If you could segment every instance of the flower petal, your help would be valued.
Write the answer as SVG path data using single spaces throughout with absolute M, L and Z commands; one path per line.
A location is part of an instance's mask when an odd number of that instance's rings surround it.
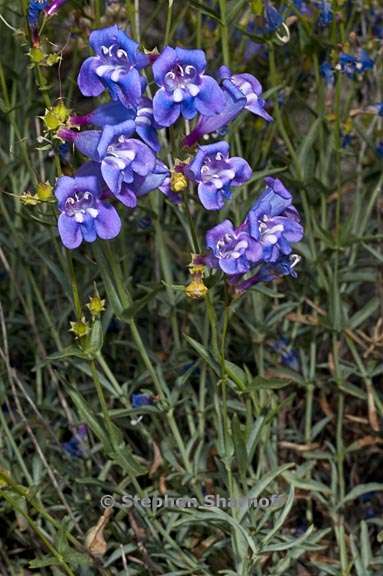
M 209 76 L 203 76 L 199 92 L 195 99 L 195 105 L 198 111 L 203 115 L 210 116 L 222 112 L 225 106 L 225 96 L 222 90 L 214 79 Z
M 58 224 L 58 228 L 61 240 L 64 246 L 69 249 L 75 249 L 81 244 L 83 239 L 80 227 L 80 225 L 72 218 L 63 213 L 59 215 Z
M 232 181 L 231 184 L 235 186 L 242 185 L 250 179 L 252 174 L 252 170 L 250 166 L 247 161 L 240 157 L 231 157 L 229 162 L 231 166 L 235 171 L 235 177 Z
M 192 50 L 190 49 L 184 49 L 177 46 L 175 50 L 177 59 L 183 67 L 187 65 L 194 66 L 198 73 L 202 74 L 206 67 L 207 63 L 205 54 L 203 50 L 197 49 Z
M 118 196 L 120 192 L 123 179 L 123 175 L 120 169 L 116 163 L 114 158 L 110 156 L 106 156 L 103 160 L 101 164 L 101 169 L 102 175 L 108 187 L 114 196 Z
M 77 81 L 79 89 L 84 96 L 99 96 L 105 89 L 105 87 L 98 77 L 95 71 L 99 63 L 99 57 L 88 57 L 83 63 L 80 69 Z
M 170 95 L 168 95 L 164 88 L 160 88 L 155 94 L 153 100 L 153 112 L 155 121 L 162 127 L 168 127 L 176 122 L 180 114 L 180 104 L 175 103 Z
M 102 239 L 111 239 L 116 237 L 119 233 L 121 229 L 121 221 L 117 211 L 113 206 L 99 203 L 98 207 L 98 216 L 95 220 L 95 227 L 97 235 Z
M 217 210 L 221 209 L 224 205 L 224 200 L 221 192 L 212 184 L 208 184 L 200 183 L 198 187 L 198 195 L 201 202 L 204 207 L 208 210 Z
M 168 46 L 162 52 L 154 62 L 152 67 L 154 79 L 156 83 L 160 86 L 163 84 L 164 77 L 169 70 L 175 66 L 177 60 L 176 51 L 172 48 Z

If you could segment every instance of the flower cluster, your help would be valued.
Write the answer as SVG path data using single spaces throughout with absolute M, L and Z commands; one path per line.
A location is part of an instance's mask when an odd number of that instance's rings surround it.
M 90 45 L 95 53 L 83 62 L 78 77 L 78 85 L 83 96 L 96 97 L 106 92 L 111 96 L 111 101 L 82 116 L 73 116 L 57 131 L 61 140 L 72 143 L 89 160 L 75 174 L 73 178 L 63 177 L 58 180 L 55 192 L 60 212 L 59 231 L 64 245 L 71 249 L 78 247 L 82 241 L 93 242 L 96 238 L 111 239 L 119 233 L 121 226 L 119 215 L 109 202 L 113 197 L 129 208 L 135 208 L 139 198 L 157 188 L 176 204 L 181 201 L 180 192 L 188 186 L 186 178 L 198 184 L 198 196 L 206 210 L 219 210 L 231 195 L 231 188 L 246 183 L 251 175 L 250 165 L 241 158 L 229 157 L 229 145 L 225 142 L 200 147 L 189 165 L 183 171 L 171 171 L 158 156 L 160 152 L 158 130 L 171 126 L 181 117 L 190 120 L 199 115 L 195 128 L 185 141 L 190 145 L 197 142 L 203 135 L 223 128 L 245 108 L 270 122 L 271 118 L 265 110 L 265 101 L 261 98 L 262 88 L 258 80 L 250 74 L 232 74 L 228 68 L 222 66 L 216 79 L 206 73 L 207 63 L 204 51 L 166 47 L 160 55 L 143 54 L 136 42 L 127 36 L 117 25 L 91 32 Z M 146 95 L 147 81 L 142 69 L 150 67 L 154 81 L 158 88 L 152 100 Z M 96 129 L 73 130 L 92 124 Z
M 258 199 L 251 208 L 240 226 L 235 228 L 230 220 L 226 220 L 209 231 L 206 236 L 206 243 L 211 252 L 205 261 L 208 266 L 221 269 L 224 273 L 230 276 L 230 282 L 239 293 L 258 282 L 271 280 L 286 275 L 295 276 L 294 268 L 300 258 L 293 254 L 291 244 L 300 241 L 304 235 L 298 212 L 292 204 L 292 196 L 279 179 L 265 178 L 265 188 Z M 246 273 L 255 270 L 255 274 L 251 278 L 243 279 Z
M 98 238 L 111 239 L 118 235 L 121 227 L 120 215 L 112 204 L 114 199 L 131 210 L 136 207 L 141 197 L 158 188 L 173 204 L 178 204 L 189 182 L 196 185 L 199 200 L 206 210 L 220 210 L 231 197 L 234 188 L 249 183 L 253 170 L 243 158 L 230 155 L 229 145 L 225 140 L 198 146 L 193 156 L 169 169 L 160 157 L 161 151 L 159 130 L 169 128 L 181 117 L 188 121 L 196 119 L 193 129 L 184 139 L 184 145 L 191 147 L 207 134 L 223 132 L 231 121 L 244 109 L 269 122 L 272 118 L 267 111 L 261 84 L 253 75 L 246 73 L 233 74 L 227 66 L 221 66 L 216 78 L 207 73 L 207 63 L 204 51 L 167 47 L 159 54 L 141 52 L 137 43 L 116 26 L 91 32 L 90 45 L 94 53 L 83 62 L 78 77 L 78 86 L 84 96 L 97 97 L 107 91 L 111 99 L 88 114 L 72 117 L 57 131 L 61 140 L 71 144 L 89 160 L 71 177 L 65 176 L 58 179 L 55 192 L 60 212 L 58 228 L 63 244 L 70 249 L 77 248 L 83 241 L 92 242 Z M 291 243 L 301 240 L 303 231 L 290 194 L 279 180 L 268 178 L 264 192 L 251 209 L 244 222 L 237 228 L 227 219 L 207 233 L 206 240 L 210 254 L 205 261 L 210 267 L 219 268 L 238 286 L 244 274 L 257 267 L 257 279 L 264 280 L 293 273 L 294 263 L 291 259 Z M 146 90 L 148 72 L 158 89 L 150 99 Z M 80 129 L 93 124 L 93 129 Z

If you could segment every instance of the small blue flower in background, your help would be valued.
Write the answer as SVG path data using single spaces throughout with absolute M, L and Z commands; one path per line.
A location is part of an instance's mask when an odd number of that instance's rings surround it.
M 296 371 L 299 371 L 300 365 L 299 360 L 299 356 L 297 350 L 293 349 L 289 343 L 288 339 L 285 337 L 281 337 L 272 344 L 274 349 L 280 356 L 282 364 Z
M 248 73 L 232 74 L 229 68 L 225 66 L 221 66 L 219 70 L 219 75 L 223 83 L 223 87 L 227 87 L 229 82 L 233 85 L 246 97 L 246 104 L 244 108 L 268 121 L 272 121 L 272 117 L 265 111 L 265 100 L 261 98 L 262 90 L 262 86 L 255 76 Z
M 283 23 L 283 17 L 275 7 L 267 0 L 265 0 L 264 20 L 264 24 L 262 32 L 269 34 L 277 30 Z
M 154 118 L 160 126 L 168 127 L 176 122 L 180 115 L 187 119 L 192 119 L 198 112 L 206 116 L 217 114 L 224 106 L 224 96 L 216 80 L 205 74 L 206 64 L 206 58 L 203 50 L 189 50 L 178 48 L 166 47 L 153 64 L 153 73 L 155 81 L 159 87 L 153 99 Z
M 112 239 L 119 234 L 121 226 L 119 215 L 113 206 L 105 204 L 101 199 L 101 191 L 98 176 L 77 176 L 73 177 L 63 176 L 57 180 L 55 192 L 60 212 L 58 223 L 59 232 L 63 245 L 69 249 L 76 249 L 83 241 L 94 242 L 97 237 L 104 239 Z
M 281 255 L 288 255 L 292 252 L 291 243 L 299 242 L 303 236 L 303 228 L 299 222 L 300 219 L 297 211 L 292 205 L 292 197 L 290 193 L 284 186 L 280 180 L 269 177 L 265 179 L 266 184 L 266 188 L 250 210 L 246 220 L 249 227 L 249 233 L 256 241 L 260 242 L 263 248 L 263 260 L 271 262 L 276 262 Z
M 31 29 L 36 29 L 38 25 L 40 16 L 41 14 L 48 5 L 50 0 L 30 0 L 28 6 L 28 10 L 27 15 L 28 23 Z
M 209 266 L 219 268 L 227 274 L 232 275 L 243 274 L 249 271 L 262 257 L 262 248 L 259 243 L 253 240 L 243 226 L 235 229 L 230 220 L 226 220 L 208 231 L 206 235 L 206 245 L 211 251 L 211 256 L 209 256 L 207 261 Z
M 380 141 L 376 147 L 375 152 L 376 150 L 376 153 L 379 158 L 383 158 L 383 141 Z
M 153 397 L 147 394 L 140 393 L 138 394 L 132 394 L 131 401 L 132 406 L 134 409 L 139 408 L 143 406 L 153 405 L 154 401 L 153 402 Z
M 83 445 L 86 439 L 87 435 L 87 428 L 85 424 L 80 425 L 69 441 L 63 443 L 62 446 L 65 452 L 70 456 L 76 458 L 80 458 L 84 456 Z
M 335 80 L 334 71 L 331 65 L 327 60 L 320 65 L 320 74 L 324 79 L 325 83 L 327 87 L 332 87 L 334 84 Z
M 318 21 L 319 26 L 324 27 L 326 27 L 330 25 L 333 20 L 333 14 L 331 4 L 329 1 L 325 0 L 321 0 L 319 7 L 320 9 L 319 17 L 317 23 Z
M 203 206 L 208 210 L 220 210 L 224 205 L 225 201 L 231 197 L 231 186 L 240 186 L 250 179 L 252 172 L 248 163 L 243 159 L 239 157 L 229 157 L 229 144 L 223 141 L 217 143 L 200 147 L 192 162 L 185 169 L 186 176 L 193 181 L 198 183 L 198 196 Z
M 83 95 L 88 96 L 100 96 L 107 88 L 113 100 L 118 100 L 127 107 L 137 107 L 147 82 L 138 72 L 149 63 L 149 59 L 138 50 L 138 44 L 129 38 L 119 27 L 115 25 L 108 28 L 97 30 L 91 33 L 89 43 L 97 55 L 85 60 L 81 67 L 78 78 L 78 85 Z
M 224 106 L 218 114 L 208 117 L 202 115 L 192 132 L 184 138 L 183 144 L 187 146 L 191 146 L 197 142 L 202 136 L 215 132 L 220 132 L 226 129 L 227 125 L 237 117 L 244 108 L 268 121 L 272 120 L 272 117 L 264 110 L 265 102 L 261 97 L 262 91 L 262 87 L 258 80 L 251 74 L 236 74 L 232 75 L 229 68 L 222 66 L 219 72 L 225 100 Z
M 340 71 L 345 74 L 348 78 L 353 79 L 359 74 L 362 74 L 366 71 L 372 69 L 374 65 L 374 61 L 369 57 L 368 53 L 364 50 L 360 50 L 359 56 L 352 55 L 347 53 L 341 53 L 339 57 L 339 61 L 337 65 L 336 64 L 336 69 Z

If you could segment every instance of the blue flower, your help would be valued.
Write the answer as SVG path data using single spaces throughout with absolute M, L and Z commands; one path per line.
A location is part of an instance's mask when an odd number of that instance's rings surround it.
M 202 136 L 215 132 L 219 132 L 225 129 L 229 123 L 237 117 L 244 108 L 268 121 L 272 121 L 272 117 L 264 110 L 265 102 L 261 97 L 262 91 L 262 87 L 258 80 L 251 74 L 236 74 L 232 75 L 230 69 L 223 65 L 219 71 L 223 91 L 225 98 L 225 104 L 219 113 L 213 116 L 207 117 L 202 115 L 193 131 L 183 139 L 183 144 L 187 146 L 193 146 Z
M 63 176 L 58 179 L 55 188 L 55 195 L 58 201 L 58 207 L 60 211 L 58 222 L 58 228 L 62 243 L 69 249 L 76 249 L 83 241 L 94 242 L 97 237 L 104 239 L 112 239 L 119 234 L 121 226 L 119 215 L 113 206 L 105 204 L 101 198 L 101 189 L 97 175 L 91 176 L 77 176 L 73 177 Z
M 176 122 L 180 115 L 187 119 L 192 119 L 198 112 L 206 116 L 210 116 L 218 113 L 224 105 L 224 96 L 217 82 L 211 77 L 205 74 L 206 64 L 206 58 L 203 50 L 189 50 L 178 48 L 166 47 L 153 64 L 153 73 L 155 81 L 159 87 L 153 99 L 154 118 L 160 126 L 168 127 Z
M 59 132 L 60 137 L 72 141 L 79 151 L 90 158 L 94 164 L 98 165 L 103 179 L 112 194 L 127 207 L 134 208 L 137 204 L 137 197 L 144 195 L 160 186 L 169 174 L 168 168 L 161 161 L 157 160 L 152 150 L 144 143 L 131 137 L 135 130 L 135 124 L 133 120 L 127 120 L 119 124 L 106 125 L 102 131 L 93 130 L 77 133 L 64 129 Z
M 285 337 L 281 337 L 273 343 L 273 347 L 275 351 L 279 353 L 281 360 L 282 364 L 298 372 L 300 365 L 299 360 L 299 356 L 297 350 L 293 349 L 289 343 L 288 339 Z
M 27 16 L 29 26 L 33 29 L 37 28 L 41 12 L 48 6 L 50 0 L 30 0 L 28 5 L 28 9 Z
M 361 50 L 358 57 L 347 53 L 341 53 L 339 59 L 336 69 L 344 73 L 347 77 L 351 79 L 355 78 L 357 74 L 362 74 L 366 71 L 372 69 L 374 65 L 374 61 L 370 58 L 365 50 Z
M 138 50 L 138 44 L 129 38 L 124 32 L 115 25 L 110 27 L 98 30 L 91 33 L 89 42 L 97 56 L 87 58 L 82 64 L 78 78 L 78 85 L 83 95 L 88 96 L 98 96 L 107 88 L 113 100 L 118 101 L 128 107 L 136 107 L 140 100 L 147 81 L 138 72 L 149 63 L 149 59 Z
M 226 220 L 208 231 L 206 235 L 206 245 L 211 251 L 211 255 L 207 258 L 207 263 L 210 267 L 219 268 L 228 275 L 241 275 L 249 271 L 262 257 L 262 248 L 260 244 L 252 239 L 248 233 L 243 227 L 235 228 L 230 220 Z
M 265 100 L 261 98 L 262 92 L 262 86 L 256 77 L 248 73 L 232 74 L 229 68 L 223 65 L 219 70 L 219 75 L 223 82 L 223 87 L 228 88 L 229 82 L 242 93 L 246 98 L 246 103 L 244 108 L 254 114 L 263 118 L 268 121 L 272 121 L 272 117 L 265 111 Z
M 261 244 L 263 248 L 263 260 L 267 262 L 276 262 L 281 256 L 291 254 L 292 250 L 291 243 L 299 242 L 303 236 L 303 228 L 299 222 L 300 219 L 297 211 L 292 205 L 292 196 L 279 179 L 270 178 L 265 178 L 266 187 L 260 197 L 252 207 L 246 219 L 251 237 Z
M 333 14 L 330 2 L 329 2 L 325 0 L 321 0 L 320 5 L 320 11 L 318 21 L 319 26 L 323 27 L 327 27 L 333 20 Z
M 128 120 L 133 120 L 135 124 L 135 130 L 142 140 L 151 147 L 154 151 L 158 152 L 160 148 L 157 133 L 157 126 L 154 120 L 152 102 L 149 98 L 143 97 L 139 101 L 136 108 L 128 109 L 119 102 L 110 102 L 99 106 L 92 112 L 82 116 L 72 116 L 70 120 L 71 124 L 81 126 L 85 124 L 93 124 L 98 127 L 104 128 L 106 126 L 116 126 L 123 125 Z
M 253 286 L 262 282 L 270 282 L 285 276 L 290 276 L 296 279 L 297 275 L 295 269 L 296 265 L 300 262 L 301 258 L 296 254 L 291 254 L 288 256 L 282 256 L 275 262 L 261 262 L 259 269 L 252 277 L 243 280 L 239 277 L 234 277 L 232 282 L 228 282 L 232 285 L 236 295 L 241 295 Z
M 69 441 L 63 443 L 62 446 L 65 452 L 70 456 L 76 458 L 80 458 L 84 456 L 83 445 L 85 441 L 87 433 L 87 427 L 84 425 L 80 425 Z
M 131 402 L 134 409 L 144 406 L 152 405 L 153 403 L 153 397 L 147 394 L 146 394 L 140 393 L 142 394 L 132 394 Z
M 376 153 L 379 158 L 383 158 L 383 141 L 380 141 L 376 147 L 375 152 L 376 150 Z
M 203 206 L 208 210 L 220 210 L 224 205 L 225 201 L 231 197 L 231 186 L 240 186 L 250 179 L 252 171 L 248 163 L 243 159 L 239 157 L 229 157 L 229 144 L 223 141 L 213 144 L 204 146 L 200 146 L 198 151 L 190 165 L 185 168 L 185 173 L 189 179 L 198 183 L 198 196 Z
M 324 79 L 325 83 L 327 87 L 330 87 L 334 85 L 334 71 L 331 65 L 327 60 L 320 65 L 320 74 Z

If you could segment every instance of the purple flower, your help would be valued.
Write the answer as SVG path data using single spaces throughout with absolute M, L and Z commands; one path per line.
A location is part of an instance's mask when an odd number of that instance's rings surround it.
M 220 210 L 224 205 L 225 201 L 231 197 L 231 186 L 238 186 L 243 184 L 250 179 L 252 171 L 248 163 L 243 159 L 239 157 L 229 157 L 229 144 L 223 141 L 217 143 L 200 147 L 191 164 L 185 168 L 185 172 L 188 178 L 198 183 L 198 196 L 203 206 L 208 210 Z
M 168 127 L 176 122 L 180 114 L 187 119 L 192 119 L 198 112 L 206 116 L 211 116 L 218 113 L 224 106 L 224 96 L 217 82 L 211 77 L 205 74 L 206 58 L 203 50 L 189 50 L 178 48 L 166 47 L 153 64 L 153 73 L 155 81 L 160 88 L 156 93 L 153 100 L 154 117 L 160 126 Z
M 193 146 L 202 136 L 214 132 L 218 132 L 226 128 L 229 123 L 235 119 L 244 108 L 261 117 L 268 121 L 273 119 L 264 109 L 265 101 L 260 97 L 262 92 L 262 87 L 258 80 L 250 74 L 240 74 L 232 75 L 229 68 L 222 66 L 220 69 L 220 75 L 222 82 L 222 86 L 225 98 L 225 104 L 219 113 L 213 116 L 201 116 L 196 126 L 190 134 L 184 138 L 183 143 L 186 146 Z
M 226 220 L 208 231 L 206 235 L 206 244 L 212 253 L 206 262 L 212 267 L 219 268 L 228 275 L 234 275 L 243 274 L 249 271 L 262 257 L 262 248 L 259 243 L 252 239 L 244 227 L 234 228 L 231 220 Z
M 113 100 L 118 100 L 127 107 L 137 107 L 146 83 L 144 78 L 137 72 L 149 63 L 149 59 L 138 50 L 138 44 L 129 38 L 124 32 L 115 25 L 110 27 L 94 31 L 90 36 L 90 44 L 97 56 L 87 58 L 83 63 L 78 78 L 78 85 L 83 95 L 88 96 L 98 96 L 107 88 Z
M 297 242 L 301 240 L 303 236 L 303 228 L 299 222 L 300 219 L 297 211 L 292 205 L 292 196 L 279 179 L 269 177 L 265 179 L 267 185 L 266 188 L 251 209 L 246 219 L 251 237 L 261 244 L 263 248 L 263 260 L 269 262 L 275 262 L 283 255 L 288 255 L 292 253 L 291 243 Z
M 111 102 L 101 105 L 90 113 L 82 116 L 75 116 L 71 117 L 71 124 L 76 125 L 93 124 L 98 127 L 104 128 L 106 126 L 118 126 L 129 120 L 133 120 L 135 124 L 135 131 L 142 139 L 148 145 L 157 152 L 160 148 L 157 135 L 156 125 L 154 121 L 152 103 L 149 98 L 143 97 L 138 103 L 137 108 L 128 109 L 119 102 Z
M 242 294 L 253 286 L 261 282 L 269 282 L 280 278 L 284 276 L 290 276 L 296 279 L 297 275 L 295 269 L 296 265 L 300 262 L 301 258 L 296 254 L 292 254 L 288 256 L 283 256 L 276 262 L 262 262 L 257 272 L 252 276 L 244 280 L 240 277 L 236 276 L 232 278 L 231 282 L 229 278 L 229 283 L 233 286 L 235 294 L 238 295 Z
M 137 196 L 142 196 L 161 185 L 169 173 L 168 169 L 161 161 L 157 160 L 152 150 L 145 144 L 139 140 L 129 137 L 135 132 L 135 124 L 131 119 L 116 125 L 106 125 L 102 131 L 92 130 L 78 133 L 65 129 L 60 130 L 59 136 L 67 140 L 72 141 L 79 151 L 90 158 L 95 164 L 100 166 L 102 177 L 112 194 L 125 205 L 132 208 L 137 205 Z
M 132 208 L 136 207 L 137 201 L 137 195 L 141 195 L 157 186 L 152 186 L 148 181 L 149 176 L 153 175 L 156 164 L 156 159 L 152 151 L 147 145 L 136 139 L 121 135 L 117 140 L 108 145 L 106 153 L 101 162 L 101 169 L 102 175 L 110 191 L 125 205 Z M 165 178 L 165 174 L 162 179 L 161 182 Z M 141 193 L 138 192 L 141 187 Z
M 318 21 L 319 26 L 323 27 L 327 27 L 333 20 L 333 14 L 331 6 L 331 3 L 326 0 L 321 0 L 320 5 L 320 11 Z
M 112 239 L 119 234 L 121 226 L 119 215 L 113 206 L 105 204 L 101 198 L 101 188 L 97 175 L 71 177 L 63 176 L 58 179 L 55 189 L 55 195 L 58 201 L 58 206 L 61 213 L 58 220 L 59 233 L 63 244 L 69 249 L 76 249 L 83 241 L 94 242 L 97 237 L 104 239 Z
M 49 7 L 46 10 L 46 14 L 49 16 L 55 14 L 66 1 L 67 0 L 53 0 Z
M 221 66 L 219 73 L 220 77 L 223 81 L 223 86 L 227 87 L 229 82 L 241 91 L 240 92 L 246 97 L 246 104 L 244 108 L 268 121 L 272 121 L 272 117 L 265 111 L 265 100 L 261 98 L 262 90 L 262 86 L 256 77 L 248 73 L 232 74 L 229 68 L 225 66 Z

